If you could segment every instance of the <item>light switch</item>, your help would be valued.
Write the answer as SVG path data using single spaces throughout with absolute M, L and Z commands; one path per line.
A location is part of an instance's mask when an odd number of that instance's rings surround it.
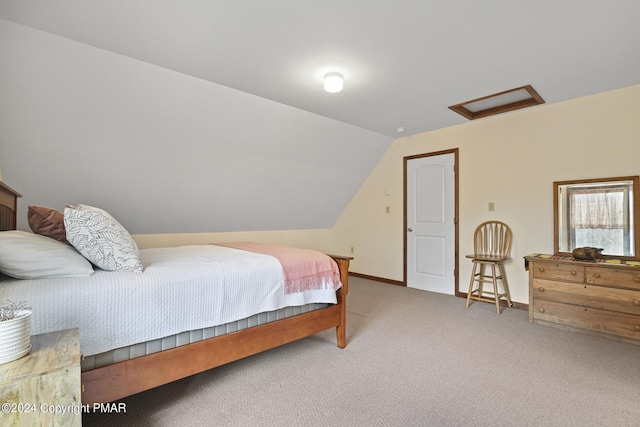
M 488 210 L 491 211 L 495 211 L 495 203 L 493 202 L 489 202 L 488 205 Z

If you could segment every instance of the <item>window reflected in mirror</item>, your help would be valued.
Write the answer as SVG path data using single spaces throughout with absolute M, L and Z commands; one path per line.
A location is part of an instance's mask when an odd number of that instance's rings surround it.
M 586 180 L 562 181 L 554 182 L 554 238 L 555 254 L 571 254 L 575 248 L 590 247 L 601 248 L 603 256 L 621 258 L 635 258 L 639 244 L 637 231 L 638 217 L 639 178 L 637 176 Z

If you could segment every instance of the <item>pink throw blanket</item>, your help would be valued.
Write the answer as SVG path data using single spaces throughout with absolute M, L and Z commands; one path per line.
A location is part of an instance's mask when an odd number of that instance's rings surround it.
M 328 256 L 318 251 L 252 242 L 229 242 L 227 243 L 216 243 L 216 245 L 254 252 L 272 256 L 278 259 L 283 269 L 285 280 L 285 293 L 292 293 L 315 289 L 332 289 L 337 291 L 341 286 L 339 269 L 335 261 Z

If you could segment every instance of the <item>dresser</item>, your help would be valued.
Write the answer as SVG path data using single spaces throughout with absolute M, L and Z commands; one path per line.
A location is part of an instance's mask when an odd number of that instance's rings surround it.
M 83 409 L 81 399 L 79 329 L 67 330 L 31 336 L 32 349 L 29 354 L 17 360 L 0 365 L 0 418 L 3 426 L 51 426 L 72 427 L 81 425 Z
M 541 254 L 533 254 L 525 257 L 525 266 L 529 272 L 529 321 L 537 323 L 572 330 L 584 332 L 633 343 L 640 344 L 640 262 L 619 260 L 579 261 L 571 257 L 556 256 Z

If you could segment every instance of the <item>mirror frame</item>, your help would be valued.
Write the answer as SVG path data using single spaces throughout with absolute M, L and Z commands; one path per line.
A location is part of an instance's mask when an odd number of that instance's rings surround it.
M 553 182 L 553 199 L 554 231 L 554 254 L 564 256 L 572 256 L 572 252 L 559 252 L 559 228 L 558 189 L 561 185 L 580 184 L 591 184 L 606 183 L 616 181 L 633 181 L 633 202 L 634 234 L 633 239 L 635 252 L 634 256 L 627 256 L 609 255 L 603 254 L 602 258 L 615 259 L 621 259 L 636 260 L 640 259 L 640 192 L 640 176 L 625 176 L 620 177 L 593 179 L 572 180 L 564 181 L 557 181 Z

